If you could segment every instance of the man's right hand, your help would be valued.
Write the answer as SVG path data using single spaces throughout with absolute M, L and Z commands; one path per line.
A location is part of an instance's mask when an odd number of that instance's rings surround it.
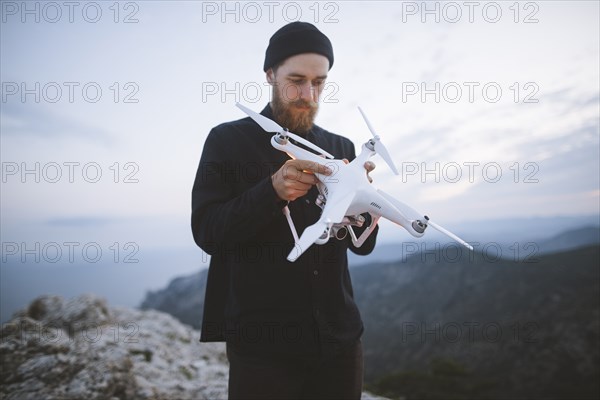
M 292 201 L 305 195 L 310 189 L 314 185 L 319 182 L 318 178 L 313 173 L 317 173 L 330 176 L 331 170 L 324 165 L 315 162 L 303 160 L 289 160 L 271 177 L 273 186 L 280 200 Z

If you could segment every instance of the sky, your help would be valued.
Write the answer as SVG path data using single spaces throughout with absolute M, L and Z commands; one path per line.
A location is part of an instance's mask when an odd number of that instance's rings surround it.
M 238 101 L 259 112 L 269 100 L 270 91 L 261 67 L 270 35 L 286 23 L 297 20 L 313 23 L 332 40 L 335 56 L 316 121 L 320 126 L 351 138 L 358 152 L 370 135 L 356 107 L 361 105 L 401 171 L 396 177 L 378 155 L 373 158 L 378 168 L 372 173 L 374 184 L 449 228 L 467 232 L 467 222 L 508 218 L 588 217 L 598 225 L 600 186 L 600 156 L 599 3 L 595 1 L 473 2 L 222 2 L 170 1 L 24 2 L 2 1 L 0 33 L 1 120 L 0 133 L 2 176 L 0 200 L 3 265 L 18 262 L 29 248 L 43 259 L 66 258 L 70 252 L 87 262 L 98 248 L 115 262 L 161 249 L 198 253 L 189 226 L 191 189 L 204 142 L 212 126 L 245 116 L 234 105 Z M 390 223 L 381 222 L 381 242 L 402 241 L 408 234 Z M 171 266 L 161 277 L 197 267 Z

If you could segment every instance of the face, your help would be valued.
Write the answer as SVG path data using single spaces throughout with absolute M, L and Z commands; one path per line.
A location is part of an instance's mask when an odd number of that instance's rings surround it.
M 267 80 L 273 86 L 271 106 L 276 121 L 284 127 L 288 128 L 291 132 L 304 135 L 311 129 L 318 109 L 319 98 L 323 90 L 329 67 L 329 61 L 325 56 L 314 53 L 306 53 L 289 57 L 274 70 L 270 68 L 267 72 Z

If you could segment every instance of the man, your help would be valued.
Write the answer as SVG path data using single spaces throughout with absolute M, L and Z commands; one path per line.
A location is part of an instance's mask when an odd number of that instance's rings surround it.
M 360 398 L 362 389 L 362 350 L 360 340 L 363 328 L 359 312 L 354 302 L 346 255 L 348 247 L 357 254 L 370 254 L 375 244 L 375 231 L 359 249 L 354 247 L 349 238 L 342 240 L 332 239 L 324 245 L 313 245 L 292 264 L 285 259 L 295 244 L 282 209 L 287 204 L 299 234 L 319 219 L 321 209 L 314 203 L 317 195 L 315 172 L 331 175 L 326 166 L 302 160 L 293 160 L 270 144 L 272 134 L 265 133 L 250 117 L 216 126 L 206 139 L 192 194 L 192 228 L 195 242 L 211 256 L 204 308 L 201 341 L 226 341 L 230 367 L 229 398 L 271 398 L 275 399 L 322 398 L 345 399 Z M 271 38 L 266 53 L 264 68 L 268 82 L 273 86 L 272 100 L 260 113 L 340 158 L 351 160 L 356 156 L 351 140 L 326 131 L 313 123 L 318 107 L 319 97 L 334 59 L 330 40 L 313 25 L 295 21 L 279 29 Z M 368 173 L 375 166 L 369 163 L 365 167 Z

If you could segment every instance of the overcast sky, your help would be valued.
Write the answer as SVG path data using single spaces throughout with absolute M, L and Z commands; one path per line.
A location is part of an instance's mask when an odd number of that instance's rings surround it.
M 189 228 L 190 192 L 203 144 L 210 129 L 221 122 L 245 117 L 234 105 L 237 100 L 258 111 L 270 100 L 262 68 L 268 38 L 285 23 L 298 19 L 316 24 L 332 41 L 335 54 L 317 124 L 353 139 L 358 152 L 369 134 L 355 106 L 360 104 L 383 139 L 402 173 L 395 177 L 377 155 L 374 184 L 445 225 L 456 227 L 463 221 L 493 218 L 599 214 L 599 3 L 595 1 L 473 2 L 418 2 L 228 2 L 163 1 L 46 3 L 2 1 L 1 48 L 2 241 L 69 240 L 144 243 L 151 246 L 194 246 Z M 382 239 L 393 240 L 399 232 L 384 224 Z

